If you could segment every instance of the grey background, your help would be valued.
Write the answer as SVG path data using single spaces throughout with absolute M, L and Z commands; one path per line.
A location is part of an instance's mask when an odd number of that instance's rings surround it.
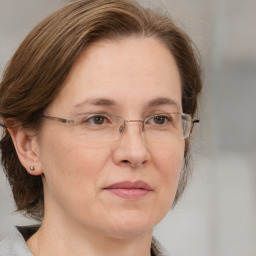
M 255 171 L 256 163 L 256 99 L 256 0 L 165 0 L 161 1 L 179 25 L 187 31 L 196 43 L 201 53 L 205 72 L 205 85 L 200 112 L 201 123 L 194 135 L 193 153 L 194 157 L 194 174 L 186 193 L 176 208 L 172 210 L 155 230 L 155 234 L 164 245 L 176 256 L 256 256 L 256 175 Z M 1 74 L 9 59 L 25 36 L 38 22 L 48 14 L 68 2 L 63 0 L 0 0 L 0 70 Z M 10 227 L 14 225 L 23 225 L 32 222 L 14 212 L 14 206 L 9 186 L 2 172 L 0 172 L 0 240 L 6 235 Z

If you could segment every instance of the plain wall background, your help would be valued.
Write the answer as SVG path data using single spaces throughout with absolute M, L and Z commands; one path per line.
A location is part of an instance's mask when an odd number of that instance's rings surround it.
M 169 213 L 159 226 L 155 230 L 155 234 L 162 243 L 176 256 L 256 256 L 256 175 L 255 171 L 256 163 L 256 57 L 256 0 L 163 0 L 162 2 L 176 22 L 188 32 L 197 45 L 201 53 L 205 72 L 205 85 L 200 113 L 201 122 L 195 134 L 193 149 L 194 157 L 194 174 L 189 186 L 177 207 Z M 9 59 L 29 31 L 42 19 L 50 13 L 68 2 L 63 0 L 0 0 L 0 71 L 1 75 Z M 9 186 L 2 172 L 0 172 L 0 240 L 4 238 L 12 225 L 24 225 L 32 222 L 15 213 L 14 206 Z

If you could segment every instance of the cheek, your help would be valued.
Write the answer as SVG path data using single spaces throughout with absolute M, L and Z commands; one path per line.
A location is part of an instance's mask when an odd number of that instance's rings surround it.
M 68 187 L 68 193 L 74 196 L 71 198 L 77 198 L 73 195 L 84 195 L 86 198 L 86 192 L 88 187 L 93 187 L 97 190 L 97 182 L 100 175 L 99 175 L 105 164 L 108 158 L 108 152 L 102 148 L 86 145 L 86 143 L 82 143 L 66 134 L 52 134 L 52 136 L 44 136 L 44 140 L 40 147 L 40 152 L 41 162 L 45 178 L 46 189 L 52 194 L 66 195 Z
M 156 169 L 160 170 L 160 173 L 167 178 L 173 176 L 179 175 L 181 171 L 183 165 L 184 157 L 184 153 L 185 145 L 184 141 L 178 141 L 173 143 L 173 144 L 166 147 L 161 146 L 157 147 L 158 146 L 152 147 L 154 152 L 152 152 L 153 161 L 155 164 L 157 168 Z
M 163 198 L 161 207 L 162 207 L 168 211 L 174 199 L 178 186 L 181 171 L 183 166 L 184 156 L 184 142 L 183 141 L 179 142 L 175 142 L 172 146 L 167 148 L 161 147 L 154 147 L 155 152 L 153 161 L 157 170 L 160 184 L 159 189 L 159 193 L 161 194 L 161 198 Z

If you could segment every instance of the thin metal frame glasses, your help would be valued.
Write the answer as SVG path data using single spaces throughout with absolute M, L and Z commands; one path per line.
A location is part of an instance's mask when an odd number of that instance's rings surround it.
M 140 130 L 148 141 L 168 142 L 172 141 L 185 139 L 189 137 L 193 128 L 194 123 L 199 123 L 200 120 L 188 114 L 182 113 L 160 113 L 146 117 L 145 119 L 131 120 L 127 120 L 116 114 L 108 113 L 85 113 L 76 115 L 76 118 L 71 120 L 47 115 L 42 115 L 39 117 L 61 123 L 74 127 L 74 134 L 88 142 L 110 142 L 118 140 L 124 132 L 128 123 L 139 123 Z

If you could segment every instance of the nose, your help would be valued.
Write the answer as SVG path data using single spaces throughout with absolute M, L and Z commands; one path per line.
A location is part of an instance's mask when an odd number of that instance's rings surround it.
M 150 159 L 150 154 L 148 150 L 147 145 L 144 140 L 143 129 L 141 122 L 135 120 L 134 122 L 128 122 L 124 123 L 125 129 L 120 126 L 120 139 L 117 143 L 113 152 L 113 160 L 117 165 L 126 166 L 133 168 L 138 168 L 144 166 Z
M 124 123 L 120 126 L 119 131 L 121 133 L 123 133 L 125 129 L 126 125 L 126 123 L 131 123 L 138 122 L 140 125 L 141 131 L 144 131 L 144 121 L 142 120 L 124 120 Z

